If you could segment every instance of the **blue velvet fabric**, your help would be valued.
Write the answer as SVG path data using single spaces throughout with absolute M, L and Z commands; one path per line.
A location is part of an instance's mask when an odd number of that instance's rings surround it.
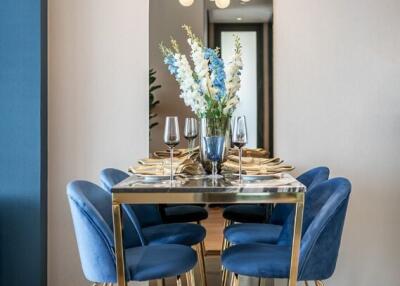
M 177 223 L 163 224 L 156 205 L 123 205 L 124 215 L 124 232 L 125 236 L 129 235 L 129 240 L 125 241 L 125 245 L 129 247 L 141 245 L 166 244 L 178 244 L 192 246 L 204 240 L 207 231 L 201 225 L 185 223 Z M 113 169 L 106 169 L 101 172 L 101 180 L 106 188 L 107 186 L 109 192 L 113 186 L 130 175 L 119 170 Z M 203 208 L 196 206 L 191 206 L 204 210 Z M 155 219 L 150 218 L 155 216 Z
M 148 226 L 157 225 L 163 223 L 162 218 L 157 205 L 154 204 L 140 205 L 129 205 L 133 209 L 141 226 L 144 227 Z M 129 174 L 117 169 L 109 168 L 101 171 L 100 175 L 100 179 L 103 186 L 107 191 L 111 192 L 112 187 L 122 181 L 129 177 Z
M 246 223 L 265 223 L 267 219 L 267 211 L 265 206 L 259 205 L 248 204 L 246 205 L 234 205 L 226 207 L 223 213 L 224 218 L 235 222 Z M 330 174 L 329 168 L 325 167 L 318 167 L 310 170 L 304 173 L 297 178 L 303 184 L 309 189 L 318 184 L 328 179 Z M 293 209 L 293 205 L 289 204 L 277 204 L 274 209 L 271 216 L 269 223 L 279 225 L 283 225 L 288 216 Z
M 316 167 L 304 173 L 298 177 L 297 176 L 297 180 L 307 187 L 308 190 L 321 183 L 328 180 L 330 172 L 329 168 L 325 167 Z M 291 212 L 293 211 L 294 207 L 292 204 L 277 204 L 274 209 L 271 216 L 270 223 L 275 224 L 283 225 Z
M 313 188 L 315 192 L 314 202 L 305 207 L 306 214 L 303 226 L 304 234 L 301 242 L 299 272 L 298 280 L 325 280 L 332 276 L 335 268 L 344 224 L 347 207 L 351 190 L 351 184 L 347 179 L 341 178 L 335 178 L 321 184 Z M 290 264 L 291 246 L 288 242 L 287 235 L 287 227 L 293 227 L 293 222 L 287 219 L 283 228 L 281 235 L 277 244 L 242 244 L 231 247 L 225 251 L 222 256 L 222 263 L 225 268 L 232 272 L 242 275 L 269 278 L 288 278 L 289 274 Z M 292 214 L 289 217 L 293 219 Z
M 145 205 L 141 204 L 142 205 L 130 205 L 137 217 L 142 227 L 144 227 L 162 224 L 164 222 L 169 223 L 197 222 L 208 218 L 208 212 L 203 207 L 195 205 L 174 205 L 162 207 L 162 211 L 163 215 L 162 216 L 158 205 L 152 204 Z M 101 171 L 100 175 L 100 179 L 104 188 L 110 192 L 112 187 L 130 176 L 128 174 L 120 170 L 111 168 L 108 168 Z
M 177 205 L 173 206 L 167 206 L 164 210 L 165 215 L 164 220 L 167 223 L 177 223 L 194 222 L 198 222 L 208 218 L 208 214 L 207 210 L 203 207 L 194 205 Z
M 69 200 L 78 247 L 82 266 L 85 277 L 92 282 L 106 283 L 111 282 L 116 283 L 115 261 L 112 226 L 112 217 L 110 195 L 105 191 L 96 185 L 85 181 L 75 181 L 67 185 L 67 195 Z M 191 248 L 180 245 L 160 245 L 156 246 L 135 247 L 126 249 L 125 253 L 127 274 L 127 280 L 143 281 L 178 275 L 184 273 L 193 268 L 197 261 L 196 254 Z
M 270 243 L 275 244 L 278 240 L 283 226 L 270 224 L 246 223 L 242 224 L 235 224 L 231 225 L 224 230 L 224 236 L 230 243 L 235 244 L 258 243 Z
M 149 245 L 164 244 L 180 244 L 190 246 L 194 245 L 203 241 L 206 235 L 206 229 L 200 225 L 187 223 L 174 223 L 172 224 L 165 224 L 143 228 L 142 230 L 145 237 L 146 241 Z
M 232 205 L 225 208 L 223 212 L 223 217 L 228 220 L 241 223 L 265 223 L 267 218 L 267 210 L 264 205 L 246 204 L 242 204 L 238 205 Z

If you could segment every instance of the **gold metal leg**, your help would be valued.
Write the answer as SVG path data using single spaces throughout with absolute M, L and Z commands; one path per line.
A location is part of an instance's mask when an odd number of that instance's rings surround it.
M 186 276 L 187 286 L 195 286 L 195 278 L 193 269 L 191 270 L 190 271 L 186 273 Z
M 232 278 L 233 282 L 233 286 L 239 286 L 239 276 L 237 274 L 233 273 Z
M 225 238 L 224 236 L 223 241 L 221 249 L 221 255 L 223 251 L 227 248 L 228 248 L 229 244 L 229 243 Z M 230 220 L 225 220 L 224 227 L 225 228 L 231 225 L 232 223 L 232 221 Z
M 224 268 L 222 266 L 222 277 L 221 286 L 225 286 L 227 282 L 228 275 L 228 271 Z
M 318 280 L 316 280 L 315 283 L 316 286 L 324 286 L 324 283 L 322 281 Z
M 205 260 L 205 256 L 204 258 L 205 253 L 203 251 L 203 247 L 201 243 L 200 243 L 196 245 L 199 267 L 201 280 L 202 286 L 207 286 L 206 273 Z
M 305 285 L 305 286 L 309 286 L 308 282 L 306 281 L 304 281 Z
M 182 286 L 182 283 L 180 275 L 179 276 L 178 275 L 176 279 L 177 285 L 178 286 Z
M 125 264 L 124 257 L 123 240 L 122 231 L 121 204 L 113 202 L 113 214 L 114 236 L 114 241 L 116 256 L 116 264 L 117 282 L 118 286 L 127 286 L 125 278 Z
M 291 258 L 290 269 L 290 274 L 288 284 L 290 286 L 296 286 L 297 284 L 298 271 L 300 251 L 301 236 L 302 228 L 303 215 L 304 203 L 304 193 L 301 193 L 301 202 L 297 202 L 296 205 L 294 223 L 294 228 L 292 246 Z
M 158 279 L 157 282 L 157 286 L 165 286 L 165 279 L 164 278 L 162 279 Z

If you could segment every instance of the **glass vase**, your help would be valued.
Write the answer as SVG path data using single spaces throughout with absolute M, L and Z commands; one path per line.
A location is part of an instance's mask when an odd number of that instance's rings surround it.
M 219 174 L 221 170 L 221 165 L 225 160 L 229 149 L 231 145 L 230 130 L 230 117 L 219 117 L 217 118 L 211 117 L 200 118 L 200 159 L 203 167 L 207 174 L 213 173 L 213 165 L 216 170 Z M 210 146 L 212 150 L 210 150 Z

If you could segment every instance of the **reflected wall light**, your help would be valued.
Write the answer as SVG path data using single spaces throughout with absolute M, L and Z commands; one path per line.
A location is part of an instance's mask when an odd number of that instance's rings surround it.
M 227 8 L 230 4 L 230 0 L 215 0 L 215 3 L 217 7 L 222 9 Z
M 179 0 L 179 3 L 183 6 L 187 7 L 191 6 L 194 2 L 194 0 Z

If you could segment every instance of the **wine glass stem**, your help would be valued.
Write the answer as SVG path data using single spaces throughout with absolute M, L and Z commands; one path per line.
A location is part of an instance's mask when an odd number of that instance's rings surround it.
M 192 154 L 192 150 L 193 150 L 192 144 L 193 140 L 191 139 L 190 138 L 188 142 L 189 156 L 193 155 Z
M 212 174 L 213 178 L 216 178 L 217 174 L 217 161 L 212 161 Z
M 174 180 L 173 179 L 173 149 L 175 148 L 171 147 L 170 150 L 170 181 Z
M 239 148 L 239 178 L 241 182 L 242 179 L 242 148 Z

